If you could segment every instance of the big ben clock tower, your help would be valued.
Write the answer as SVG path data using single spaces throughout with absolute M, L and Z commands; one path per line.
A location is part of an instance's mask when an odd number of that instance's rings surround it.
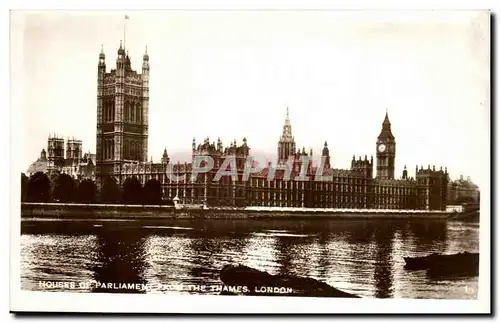
M 377 172 L 376 177 L 382 179 L 394 179 L 395 168 L 395 164 L 396 146 L 395 138 L 392 133 L 391 128 L 391 124 L 388 117 L 387 111 L 382 125 L 382 129 L 377 139 L 376 146 L 376 158 L 377 164 L 376 168 Z

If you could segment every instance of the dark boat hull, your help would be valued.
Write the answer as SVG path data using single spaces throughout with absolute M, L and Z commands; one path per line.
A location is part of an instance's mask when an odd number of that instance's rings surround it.
M 462 254 L 446 256 L 439 261 L 431 261 L 427 272 L 427 276 L 431 277 L 464 276 L 475 276 L 479 275 L 479 253 L 468 253 L 466 254 Z
M 433 258 L 439 256 L 438 254 L 432 254 L 427 256 L 421 257 L 404 257 L 404 259 L 406 263 L 404 268 L 408 270 L 421 270 L 428 269 L 429 267 L 429 263 L 432 259 Z
M 465 252 L 463 253 L 444 255 L 433 254 L 422 257 L 406 257 L 404 258 L 406 262 L 405 269 L 410 270 L 427 270 L 427 275 L 431 277 L 452 276 L 477 276 L 479 273 L 479 253 L 471 253 Z

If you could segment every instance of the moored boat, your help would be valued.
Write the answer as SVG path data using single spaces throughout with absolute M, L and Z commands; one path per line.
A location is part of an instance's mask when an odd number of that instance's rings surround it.
M 479 253 L 469 253 L 465 252 L 460 254 L 452 255 L 447 255 L 439 260 L 429 262 L 429 267 L 427 271 L 427 276 L 436 278 L 438 277 L 461 276 L 475 276 L 479 275 Z
M 441 255 L 434 253 L 427 256 L 419 257 L 404 257 L 405 263 L 405 269 L 410 270 L 427 270 L 427 275 L 431 277 L 450 276 L 459 276 L 463 275 L 472 276 L 478 275 L 479 271 L 479 253 L 460 252 L 460 253 L 445 255 Z
M 406 263 L 404 268 L 408 270 L 419 270 L 428 269 L 429 265 L 429 262 L 431 259 L 440 256 L 436 253 L 434 253 L 429 255 L 421 257 L 404 257 L 404 259 Z

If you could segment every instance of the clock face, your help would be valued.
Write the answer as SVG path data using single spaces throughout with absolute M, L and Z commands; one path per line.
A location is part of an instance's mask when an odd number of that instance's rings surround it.
M 384 144 L 380 144 L 378 147 L 379 152 L 384 152 L 386 150 L 386 146 Z

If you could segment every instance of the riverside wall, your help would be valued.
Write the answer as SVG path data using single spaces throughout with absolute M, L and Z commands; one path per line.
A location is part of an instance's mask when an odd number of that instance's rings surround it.
M 138 205 L 78 204 L 46 203 L 21 203 L 21 220 L 46 219 L 72 220 L 127 219 L 144 220 L 159 219 L 257 219 L 269 218 L 276 219 L 312 219 L 316 218 L 369 219 L 373 218 L 388 219 L 444 219 L 449 218 L 455 214 L 454 212 L 414 210 L 390 210 L 348 209 L 314 209 L 292 208 L 261 208 L 257 207 L 241 208 L 213 208 L 207 209 L 195 208 L 177 209 L 172 206 Z

